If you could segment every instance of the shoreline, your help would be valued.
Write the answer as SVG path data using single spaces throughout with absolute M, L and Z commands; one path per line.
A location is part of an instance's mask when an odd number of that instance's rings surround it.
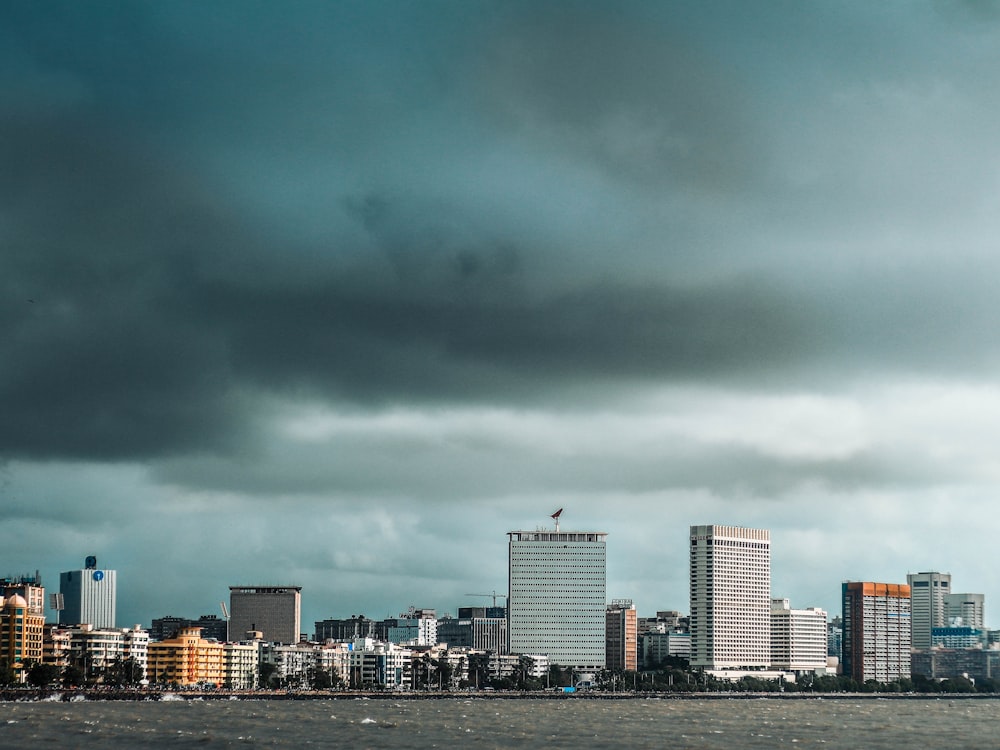
M 105 701 L 130 702 L 242 701 L 377 700 L 407 701 L 412 700 L 468 700 L 473 699 L 496 700 L 684 700 L 839 700 L 1000 700 L 1000 693 L 809 693 L 777 692 L 611 693 L 588 691 L 565 693 L 552 691 L 536 692 L 469 691 L 416 692 L 318 691 L 226 691 L 222 690 L 170 691 L 134 689 L 4 689 L 0 691 L 0 703 L 82 702 Z

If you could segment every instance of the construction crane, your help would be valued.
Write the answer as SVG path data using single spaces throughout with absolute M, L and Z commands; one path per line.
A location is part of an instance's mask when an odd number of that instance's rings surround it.
M 494 609 L 497 605 L 497 597 L 505 599 L 509 598 L 505 595 L 498 595 L 495 589 L 490 593 L 469 593 L 465 594 L 466 596 L 483 597 L 491 597 L 493 601 L 493 605 Z

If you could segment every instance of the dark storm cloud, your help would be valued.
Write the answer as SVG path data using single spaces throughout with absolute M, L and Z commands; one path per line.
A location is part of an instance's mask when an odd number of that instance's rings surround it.
M 666 14 L 639 4 L 494 5 L 473 12 L 445 3 L 443 17 L 418 7 L 300 6 L 280 12 L 264 4 L 131 6 L 121 14 L 67 4 L 68 25 L 23 6 L 11 9 L 1 133 L 0 362 L 0 451 L 7 456 L 124 458 L 252 448 L 257 415 L 251 401 L 259 392 L 383 405 L 413 401 L 524 404 L 678 380 L 766 386 L 807 373 L 833 379 L 860 372 L 915 368 L 939 372 L 972 360 L 991 365 L 997 343 L 977 325 L 995 312 L 986 281 L 970 280 L 959 262 L 898 274 L 896 255 L 865 262 L 811 259 L 810 220 L 847 228 L 827 241 L 848 260 L 865 254 L 851 243 L 876 214 L 898 223 L 923 202 L 875 200 L 903 178 L 908 150 L 899 150 L 878 189 L 852 191 L 834 148 L 816 156 L 816 143 L 845 138 L 815 127 L 802 149 L 817 158 L 817 177 L 800 189 L 775 177 L 774 144 L 763 137 L 761 84 L 732 64 L 726 36 L 711 43 L 689 8 Z M 855 168 L 886 141 L 876 133 L 846 152 Z M 780 207 L 753 191 L 777 186 Z M 792 14 L 788 28 L 808 27 L 802 14 Z M 729 30 L 742 52 L 754 43 Z

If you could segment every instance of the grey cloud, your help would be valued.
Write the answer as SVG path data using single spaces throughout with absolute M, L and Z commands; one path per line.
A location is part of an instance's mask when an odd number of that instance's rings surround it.
M 605 4 L 550 3 L 540 7 L 511 5 L 514 10 L 498 22 L 475 69 L 481 76 L 472 79 L 485 110 L 519 137 L 592 164 L 612 175 L 647 187 L 668 186 L 720 189 L 742 188 L 759 167 L 753 123 L 744 111 L 738 76 L 722 69 L 670 23 L 657 23 L 648 13 Z

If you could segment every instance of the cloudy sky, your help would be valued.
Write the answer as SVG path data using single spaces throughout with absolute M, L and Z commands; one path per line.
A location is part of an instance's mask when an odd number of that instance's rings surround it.
M 301 584 L 304 630 L 323 617 L 394 615 L 412 604 L 451 612 L 507 589 L 507 531 L 540 527 L 563 506 L 562 528 L 608 531 L 608 597 L 634 599 L 641 615 L 688 607 L 686 540 L 690 524 L 723 523 L 771 529 L 773 594 L 837 613 L 843 579 L 903 582 L 908 571 L 951 571 L 955 590 L 986 593 L 988 623 L 997 626 L 1000 445 L 1000 8 L 985 2 L 469 2 L 5 2 L 0 23 L 0 576 L 40 571 L 49 588 L 91 554 L 119 575 L 119 625 L 218 612 L 230 584 Z

